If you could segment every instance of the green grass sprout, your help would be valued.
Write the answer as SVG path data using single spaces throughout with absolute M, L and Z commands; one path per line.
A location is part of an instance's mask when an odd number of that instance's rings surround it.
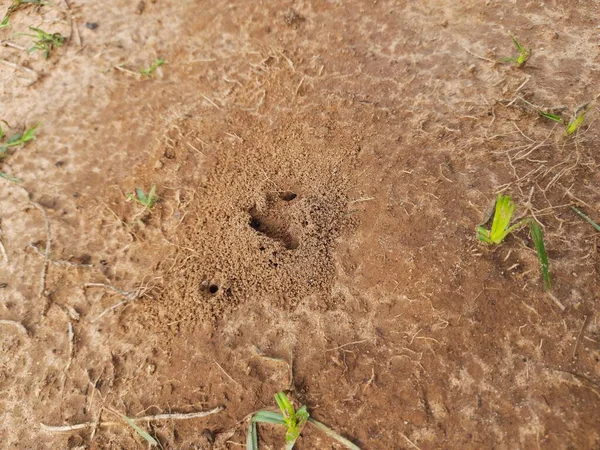
M 54 33 L 50 34 L 38 28 L 32 27 L 28 27 L 37 34 L 34 35 L 30 34 L 24 34 L 27 36 L 34 38 L 34 46 L 28 49 L 28 52 L 42 51 L 43 56 L 46 60 L 50 57 L 52 50 L 56 47 L 63 47 L 66 38 L 59 33 Z
M 12 13 L 23 7 L 30 5 L 36 5 L 40 6 L 44 5 L 48 5 L 50 3 L 43 0 L 13 0 L 11 4 L 8 8 L 0 24 L 0 29 L 10 26 L 10 17 Z
M 281 411 L 284 418 L 285 424 L 287 427 L 286 436 L 287 450 L 292 449 L 295 442 L 299 436 L 309 417 L 306 406 L 302 406 L 297 412 L 294 407 L 284 392 L 280 392 L 275 395 L 275 399 Z
M 530 232 L 538 258 L 540 264 L 544 287 L 548 292 L 551 288 L 551 278 L 549 270 L 549 264 L 544 242 L 542 229 L 538 223 L 532 218 L 525 218 L 510 226 L 512 217 L 516 208 L 509 195 L 505 195 L 499 194 L 496 201 L 492 226 L 490 230 L 481 225 L 476 228 L 477 238 L 481 241 L 489 244 L 498 245 L 505 239 L 508 234 L 521 228 L 528 224 L 530 228 Z
M 168 62 L 160 58 L 157 58 L 148 68 L 140 70 L 140 73 L 145 76 L 149 76 L 156 71 L 157 68 L 163 65 L 168 64 Z
M 136 187 L 135 194 L 129 194 L 128 198 L 142 205 L 147 209 L 152 209 L 159 197 L 155 194 L 157 186 L 153 185 L 147 195 L 142 188 Z
M 36 132 L 40 124 L 39 123 L 30 128 L 27 128 L 22 132 L 17 133 L 7 138 L 5 142 L 1 141 L 7 136 L 4 130 L 0 125 L 0 161 L 8 156 L 8 149 L 12 147 L 17 147 L 25 145 L 26 143 L 35 139 Z M 0 177 L 8 180 L 12 182 L 20 182 L 20 179 L 9 175 L 6 172 L 0 171 Z
M 563 125 L 565 129 L 565 136 L 569 136 L 573 134 L 580 128 L 584 121 L 586 115 L 589 111 L 593 109 L 594 105 L 594 101 L 592 101 L 579 106 L 576 110 L 574 114 L 568 122 L 561 116 L 559 115 L 540 110 L 538 110 L 538 114 L 543 117 Z
M 585 116 L 593 107 L 593 102 L 589 102 L 585 104 L 578 107 L 574 115 L 566 126 L 565 135 L 569 136 L 576 132 L 582 124 L 585 118 Z
M 581 217 L 591 225 L 598 231 L 600 232 L 600 225 L 599 225 L 581 211 L 577 208 L 573 206 L 570 207 Z
M 136 433 L 140 436 L 147 441 L 151 448 L 160 445 L 158 441 L 148 433 L 138 426 L 133 420 L 126 416 L 122 414 L 119 415 L 136 431 Z
M 509 32 L 509 35 L 518 51 L 520 55 L 513 57 L 501 58 L 500 61 L 503 62 L 510 62 L 515 63 L 516 67 L 520 68 L 524 67 L 531 55 L 531 49 L 527 49 L 523 47 L 513 34 Z
M 309 416 L 306 406 L 302 406 L 297 411 L 287 396 L 284 392 L 280 392 L 275 395 L 275 399 L 280 409 L 281 413 L 269 411 L 259 411 L 253 415 L 250 419 L 246 443 L 246 450 L 258 450 L 258 442 L 257 423 L 269 423 L 286 426 L 286 450 L 292 450 L 302 430 L 307 423 L 311 424 L 346 447 L 351 450 L 360 450 L 360 448 L 325 425 Z
M 499 245 L 504 240 L 507 235 L 527 224 L 527 219 L 522 220 L 515 224 L 509 227 L 513 215 L 516 207 L 512 201 L 510 196 L 505 196 L 499 194 L 496 201 L 495 210 L 491 229 L 489 230 L 482 226 L 481 225 L 477 227 L 477 236 L 479 240 L 491 244 Z

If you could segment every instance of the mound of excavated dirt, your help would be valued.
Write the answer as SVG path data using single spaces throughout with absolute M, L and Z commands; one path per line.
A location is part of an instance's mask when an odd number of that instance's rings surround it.
M 353 214 L 346 193 L 350 184 L 349 174 L 361 147 L 348 136 L 340 136 L 336 130 L 325 126 L 313 126 L 308 122 L 283 126 L 256 126 L 247 118 L 249 129 L 244 130 L 244 138 L 236 136 L 220 148 L 217 163 L 199 186 L 187 186 L 196 190 L 194 200 L 175 237 L 179 252 L 166 278 L 163 295 L 152 304 L 162 325 L 186 319 L 216 318 L 239 303 L 251 300 L 258 303 L 292 309 L 303 298 L 314 295 L 323 307 L 327 308 L 336 271 L 333 253 L 337 239 L 353 222 Z M 178 164 L 178 158 L 187 158 L 189 149 L 171 147 L 169 156 L 161 159 L 166 164 Z M 180 126 L 194 128 L 192 120 Z

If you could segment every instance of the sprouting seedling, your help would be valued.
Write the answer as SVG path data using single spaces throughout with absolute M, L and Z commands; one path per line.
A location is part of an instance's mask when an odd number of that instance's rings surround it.
M 299 436 L 301 431 L 308 420 L 309 414 L 306 409 L 306 406 L 302 406 L 297 412 L 294 407 L 284 392 L 280 392 L 275 395 L 275 399 L 282 413 L 287 430 L 286 433 L 286 442 L 289 449 L 291 449 Z
M 22 7 L 30 5 L 36 5 L 40 6 L 49 4 L 50 3 L 43 0 L 13 0 L 11 4 L 8 8 L 0 24 L 0 29 L 8 27 L 10 24 L 10 15 Z
M 527 49 L 523 47 L 513 34 L 509 32 L 509 35 L 518 51 L 520 55 L 513 57 L 507 57 L 500 60 L 502 62 L 511 62 L 515 63 L 516 67 L 520 68 L 524 66 L 530 57 L 531 55 L 531 49 Z
M 270 423 L 286 426 L 286 450 L 292 450 L 302 430 L 307 423 L 311 424 L 346 447 L 351 450 L 360 450 L 360 448 L 345 438 L 338 434 L 322 423 L 311 418 L 305 406 L 296 410 L 287 396 L 284 392 L 280 392 L 275 395 L 275 399 L 280 409 L 281 413 L 270 411 L 259 411 L 251 417 L 248 430 L 246 446 L 246 450 L 258 450 L 258 442 L 257 423 Z
M 11 136 L 7 139 L 5 143 L 0 143 L 0 157 L 4 156 L 8 148 L 23 145 L 31 140 L 35 139 L 35 135 L 38 128 L 40 124 L 33 125 L 33 127 L 26 129 L 21 133 L 17 133 Z M 0 127 L 0 141 L 4 138 L 5 134 L 4 130 Z
M 155 193 L 156 189 L 156 185 L 153 185 L 147 195 L 142 188 L 136 187 L 135 194 L 129 194 L 128 198 L 142 205 L 147 209 L 152 209 L 156 202 L 157 202 L 158 198 Z
M 511 226 L 510 225 L 516 206 L 511 200 L 511 196 L 499 194 L 496 201 L 492 225 L 490 231 L 481 225 L 477 227 L 477 236 L 479 240 L 491 244 L 499 245 L 504 240 L 507 235 L 527 224 L 528 219 L 524 219 Z
M 585 118 L 585 116 L 593 107 L 593 102 L 589 102 L 577 108 L 574 115 L 566 125 L 565 135 L 569 136 L 578 130 L 582 124 Z
M 538 111 L 539 115 L 543 117 L 558 123 L 561 123 L 565 128 L 565 136 L 569 136 L 576 132 L 580 128 L 584 121 L 586 114 L 595 106 L 593 101 L 584 104 L 578 107 L 574 114 L 568 122 L 561 116 L 559 115 L 543 111 Z
M 154 61 L 153 61 L 149 68 L 142 69 L 141 68 L 140 73 L 145 76 L 149 76 L 156 71 L 157 68 L 168 63 L 168 62 L 160 58 L 158 58 Z
M 28 128 L 23 131 L 12 135 L 4 143 L 2 141 L 6 135 L 4 130 L 0 125 L 0 160 L 4 159 L 8 154 L 8 148 L 21 146 L 34 139 L 37 129 L 40 124 L 37 124 L 32 127 Z M 0 171 L 0 177 L 13 182 L 20 182 L 20 179 L 13 177 L 2 171 Z
M 64 44 L 66 38 L 59 33 L 54 33 L 50 34 L 38 28 L 32 27 L 28 27 L 37 34 L 34 35 L 30 34 L 25 35 L 34 38 L 34 46 L 28 49 L 28 52 L 41 51 L 45 59 L 49 58 L 52 51 L 55 47 L 62 47 Z
M 534 219 L 530 218 L 525 218 L 510 226 L 512 217 L 516 208 L 510 197 L 499 194 L 496 201 L 492 226 L 490 231 L 480 224 L 477 228 L 477 236 L 480 241 L 490 244 L 498 245 L 505 239 L 508 234 L 521 228 L 526 225 L 530 225 L 530 232 L 540 264 L 544 286 L 547 291 L 551 289 L 551 278 L 549 270 L 549 264 L 544 242 L 542 229 Z
M 577 214 L 591 225 L 598 231 L 600 232 L 600 226 L 589 217 L 577 208 L 573 206 L 570 207 L 577 213 Z

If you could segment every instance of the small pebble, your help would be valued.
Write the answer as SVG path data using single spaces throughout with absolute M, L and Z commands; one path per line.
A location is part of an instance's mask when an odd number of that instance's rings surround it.
M 93 30 L 97 29 L 99 25 L 95 22 L 88 22 L 85 24 L 86 28 Z

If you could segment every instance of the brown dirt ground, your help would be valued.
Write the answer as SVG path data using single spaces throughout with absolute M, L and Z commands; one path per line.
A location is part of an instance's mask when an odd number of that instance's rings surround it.
M 142 423 L 165 449 L 243 448 L 246 414 L 274 405 L 273 394 L 285 388 L 317 418 L 366 449 L 600 449 L 600 236 L 567 207 L 575 203 L 596 219 L 600 218 L 599 110 L 593 110 L 576 136 L 566 140 L 552 123 L 539 118 L 521 99 L 537 105 L 574 107 L 597 96 L 600 83 L 600 4 L 596 1 L 341 1 L 311 0 L 256 2 L 147 0 L 143 2 L 63 0 L 50 7 L 30 6 L 13 14 L 11 28 L 0 29 L 0 117 L 16 129 L 42 121 L 37 139 L 3 160 L 1 169 L 24 180 L 19 184 L 0 180 L 0 223 L 8 260 L 0 260 L 0 320 L 22 323 L 0 322 L 0 447 L 8 449 L 134 449 L 146 446 L 127 425 L 60 433 L 44 431 L 40 424 L 63 425 L 116 418 L 107 407 L 131 416 L 173 412 L 186 413 L 224 406 L 226 410 L 203 419 Z M 542 288 L 536 256 L 525 229 L 494 249 L 477 243 L 474 231 L 498 191 L 510 192 L 519 206 L 518 215 L 534 214 L 544 226 L 554 280 L 553 299 Z M 37 26 L 70 37 L 48 60 L 13 46 L 29 47 L 26 26 Z M 534 51 L 523 70 L 492 62 L 514 52 L 506 31 L 511 30 Z M 126 199 L 127 192 L 156 184 L 160 201 L 150 214 Z M 342 448 L 308 427 L 297 444 L 298 450 Z M 262 449 L 282 447 L 282 429 L 260 427 Z M 102 314 L 124 299 L 117 293 L 85 283 L 103 283 L 144 295 Z M 148 79 L 134 73 L 159 56 L 169 61 Z M 50 244 L 47 278 L 41 281 L 46 244 Z

